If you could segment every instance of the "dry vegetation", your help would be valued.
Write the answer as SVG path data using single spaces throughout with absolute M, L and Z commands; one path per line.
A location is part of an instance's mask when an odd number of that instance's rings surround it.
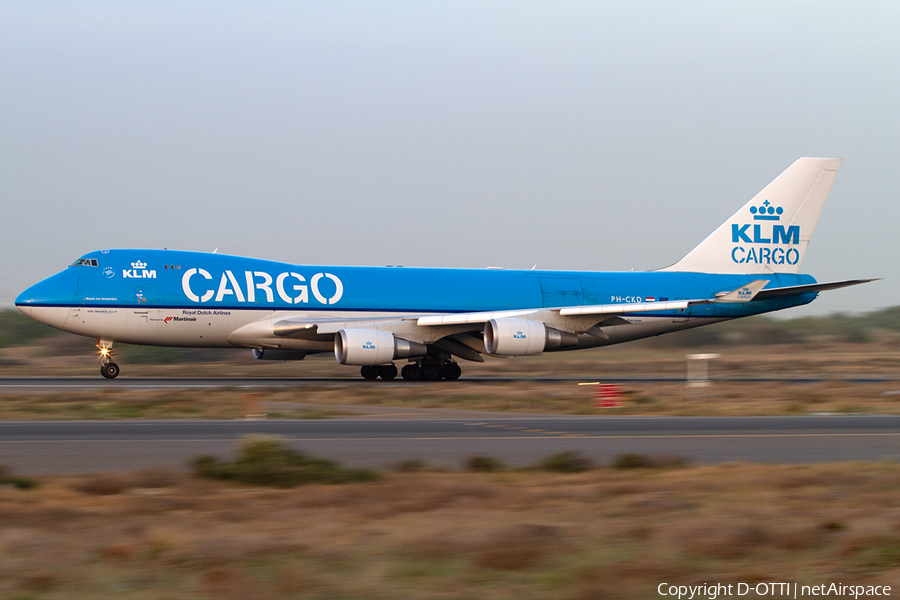
M 92 392 L 11 392 L 0 395 L 0 419 L 39 418 L 232 418 L 265 412 L 269 417 L 322 418 L 365 413 L 368 406 L 465 409 L 531 412 L 597 413 L 591 406 L 592 388 L 576 386 L 577 381 L 602 381 L 618 377 L 669 378 L 667 382 L 627 382 L 625 407 L 598 411 L 618 414 L 743 415 L 829 413 L 900 413 L 900 307 L 866 315 L 780 321 L 756 317 L 608 348 L 507 359 L 489 359 L 483 364 L 463 362 L 464 373 L 461 381 L 411 385 L 400 380 L 357 385 L 358 369 L 337 365 L 330 355 L 315 356 L 299 362 L 283 363 L 254 360 L 248 350 L 205 350 L 117 346 L 124 380 L 131 377 L 315 377 L 332 379 L 315 386 L 261 390 L 255 396 L 236 389 L 164 391 L 128 391 L 109 385 Z M 98 360 L 92 340 L 56 332 L 12 311 L 0 311 L 0 376 L 84 376 L 105 383 L 98 375 Z M 715 352 L 722 355 L 709 365 L 712 378 L 783 378 L 786 382 L 718 381 L 712 388 L 688 389 L 677 379 L 686 376 L 686 353 Z M 471 382 L 471 378 L 519 378 L 512 382 Z M 859 377 L 882 378 L 883 382 L 859 383 L 846 380 Z M 540 378 L 571 378 L 566 381 L 535 381 Z M 802 382 L 803 378 L 827 379 L 819 382 Z M 341 378 L 354 380 L 354 384 L 342 384 Z
M 655 597 L 658 583 L 693 584 L 775 581 L 864 583 L 900 587 L 900 466 L 893 463 L 793 466 L 754 465 L 682 466 L 676 456 L 652 460 L 626 455 L 610 467 L 571 473 L 508 470 L 489 457 L 471 457 L 464 466 L 472 472 L 442 473 L 412 459 L 372 482 L 270 489 L 199 479 L 171 470 L 40 478 L 0 471 L 0 597 L 27 600 L 126 597 L 156 599 L 207 598 L 443 598 L 587 599 Z M 870 336 L 866 344 L 830 338 L 789 345 L 745 344 L 679 347 L 649 341 L 593 351 L 464 364 L 464 377 L 570 377 L 571 381 L 449 382 L 410 385 L 401 381 L 364 384 L 334 381 L 298 388 L 131 391 L 110 385 L 95 391 L 64 392 L 28 391 L 0 394 L 0 419 L 135 418 L 235 418 L 262 411 L 270 417 L 323 418 L 365 414 L 386 407 L 612 414 L 758 415 L 833 412 L 900 413 L 900 347 L 893 337 Z M 118 360 L 126 377 L 228 376 L 357 378 L 356 372 L 323 357 L 288 364 L 253 361 L 248 352 L 176 351 L 123 348 Z M 42 338 L 26 346 L 0 348 L 0 376 L 88 376 L 100 378 L 91 341 L 65 335 Z M 824 383 L 718 382 L 711 388 L 689 389 L 675 381 L 625 383 L 626 405 L 618 409 L 590 409 L 592 389 L 575 383 L 619 377 L 684 377 L 686 352 L 721 352 L 709 369 L 712 377 L 829 377 Z M 556 456 L 546 464 L 582 468 L 576 458 Z M 849 383 L 847 377 L 884 377 L 881 383 Z
M 329 385 L 284 389 L 274 388 L 250 393 L 233 389 L 157 391 L 112 389 L 76 392 L 20 392 L 0 394 L 0 419 L 174 419 L 197 418 L 230 419 L 262 414 L 269 418 L 292 418 L 309 419 L 375 416 L 378 408 L 509 411 L 517 413 L 549 413 L 615 415 L 697 415 L 717 416 L 758 415 L 796 415 L 831 413 L 854 414 L 900 414 L 900 382 L 864 383 L 825 382 L 790 384 L 771 382 L 720 382 L 709 388 L 691 389 L 679 383 L 624 383 L 624 405 L 620 408 L 592 408 L 593 388 L 569 383 L 535 383 L 527 382 L 490 384 L 458 382 L 450 385 L 407 386 L 402 383 L 389 384 L 375 383 L 370 389 L 359 385 Z
M 721 350 L 722 357 L 710 363 L 710 376 L 732 378 L 776 377 L 784 381 L 718 381 L 710 388 L 690 389 L 677 379 L 685 374 L 684 351 L 626 346 L 573 353 L 490 361 L 484 364 L 467 364 L 461 381 L 411 384 L 401 381 L 360 383 L 355 369 L 337 365 L 329 357 L 317 357 L 294 363 L 257 362 L 242 353 L 232 353 L 233 361 L 179 365 L 128 365 L 121 380 L 134 376 L 162 377 L 194 375 L 205 376 L 339 377 L 352 381 L 333 380 L 294 388 L 259 389 L 252 393 L 232 388 L 212 390 L 125 390 L 100 379 L 91 356 L 36 358 L 27 367 L 0 369 L 0 375 L 74 373 L 96 377 L 100 390 L 72 392 L 30 391 L 0 393 L 0 419 L 207 418 L 237 418 L 250 413 L 265 413 L 271 418 L 325 418 L 366 414 L 366 407 L 434 408 L 582 414 L 677 415 L 763 415 L 828 413 L 900 414 L 900 353 L 889 343 L 773 346 L 750 346 Z M 593 388 L 576 384 L 618 377 L 666 377 L 672 380 L 625 383 L 625 407 L 617 409 L 592 409 Z M 518 381 L 467 381 L 465 377 L 529 377 Z M 882 378 L 877 382 L 851 382 L 848 378 Z M 535 381 L 535 377 L 572 378 L 560 381 Z M 804 383 L 801 378 L 823 378 L 827 380 Z M 127 365 L 127 354 L 123 352 L 121 364 Z
M 373 482 L 334 486 L 314 485 L 287 490 L 261 489 L 196 479 L 170 471 L 147 471 L 136 474 L 41 478 L 39 487 L 30 490 L 0 489 L 0 595 L 7 598 L 325 598 L 539 598 L 556 599 L 653 597 L 658 583 L 793 581 L 816 584 L 833 581 L 900 586 L 900 468 L 894 463 L 800 466 L 731 465 L 659 469 L 597 469 L 575 474 L 505 471 L 482 473 L 444 473 L 421 469 L 387 474 Z

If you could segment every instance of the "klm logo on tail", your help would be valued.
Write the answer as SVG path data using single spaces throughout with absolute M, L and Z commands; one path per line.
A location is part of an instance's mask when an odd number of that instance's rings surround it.
M 749 263 L 783 265 L 796 265 L 800 259 L 799 249 L 787 246 L 800 245 L 800 225 L 785 226 L 778 224 L 769 225 L 758 223 L 751 224 L 731 224 L 733 244 L 758 244 L 766 245 L 762 247 L 735 245 L 731 252 L 731 257 L 734 262 L 740 264 Z M 760 207 L 751 206 L 749 211 L 753 216 L 753 220 L 773 222 L 780 220 L 784 208 L 772 206 L 769 200 L 765 200 Z

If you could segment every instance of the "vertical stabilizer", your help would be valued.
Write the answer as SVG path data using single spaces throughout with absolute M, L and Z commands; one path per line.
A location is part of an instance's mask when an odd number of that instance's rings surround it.
M 797 273 L 842 159 L 800 158 L 677 263 L 662 270 L 713 273 L 754 274 L 777 273 Z

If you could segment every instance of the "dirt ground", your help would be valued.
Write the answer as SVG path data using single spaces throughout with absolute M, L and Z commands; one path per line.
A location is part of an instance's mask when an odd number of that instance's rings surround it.
M 372 483 L 273 490 L 206 481 L 168 471 L 44 478 L 34 490 L 0 489 L 0 596 L 7 598 L 59 599 L 100 598 L 443 598 L 578 599 L 655 597 L 658 584 L 797 582 L 801 585 L 834 583 L 900 586 L 900 466 L 890 463 L 799 466 L 747 465 L 621 470 L 606 468 L 570 475 L 521 471 L 491 473 L 393 472 Z
M 0 597 L 24 600 L 99 598 L 443 598 L 587 599 L 657 597 L 657 585 L 737 584 L 775 581 L 814 585 L 833 583 L 900 586 L 900 465 L 884 463 L 796 466 L 730 464 L 707 467 L 617 470 L 609 467 L 571 475 L 531 471 L 480 473 L 409 470 L 386 473 L 376 482 L 276 490 L 200 480 L 172 471 L 39 478 L 34 489 L 0 486 Z M 616 377 L 684 377 L 686 351 L 631 346 L 464 365 L 464 377 L 567 377 L 567 381 L 444 382 L 412 385 L 399 381 L 364 384 L 336 381 L 295 388 L 160 391 L 104 389 L 78 392 L 17 391 L 0 394 L 0 418 L 235 418 L 263 410 L 269 417 L 341 418 L 377 405 L 587 414 L 722 414 L 897 413 L 900 406 L 900 353 L 894 344 L 824 344 L 729 348 L 710 364 L 711 377 L 782 378 L 788 381 L 717 381 L 709 388 L 687 388 L 679 381 L 624 383 L 624 406 L 597 410 L 591 406 L 594 387 L 576 385 Z M 356 372 L 322 356 L 296 363 L 257 362 L 242 353 L 213 361 L 164 365 L 129 364 L 126 351 L 118 359 L 125 377 L 255 376 L 356 378 Z M 68 354 L 39 347 L 0 351 L 0 376 L 96 376 L 96 357 L 79 342 Z M 850 382 L 853 377 L 881 378 L 879 382 Z

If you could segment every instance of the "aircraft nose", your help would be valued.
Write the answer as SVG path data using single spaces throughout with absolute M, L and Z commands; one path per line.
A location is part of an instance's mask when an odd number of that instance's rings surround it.
M 34 286 L 32 286 L 24 291 L 15 299 L 15 307 L 27 316 L 31 317 L 33 310 L 33 299 L 34 295 L 32 291 Z
M 59 312 L 59 308 L 65 308 L 71 305 L 74 295 L 77 278 L 74 278 L 70 268 L 33 285 L 21 293 L 15 300 L 15 304 L 18 309 L 29 317 L 45 322 L 44 314 L 50 308 L 54 314 Z

